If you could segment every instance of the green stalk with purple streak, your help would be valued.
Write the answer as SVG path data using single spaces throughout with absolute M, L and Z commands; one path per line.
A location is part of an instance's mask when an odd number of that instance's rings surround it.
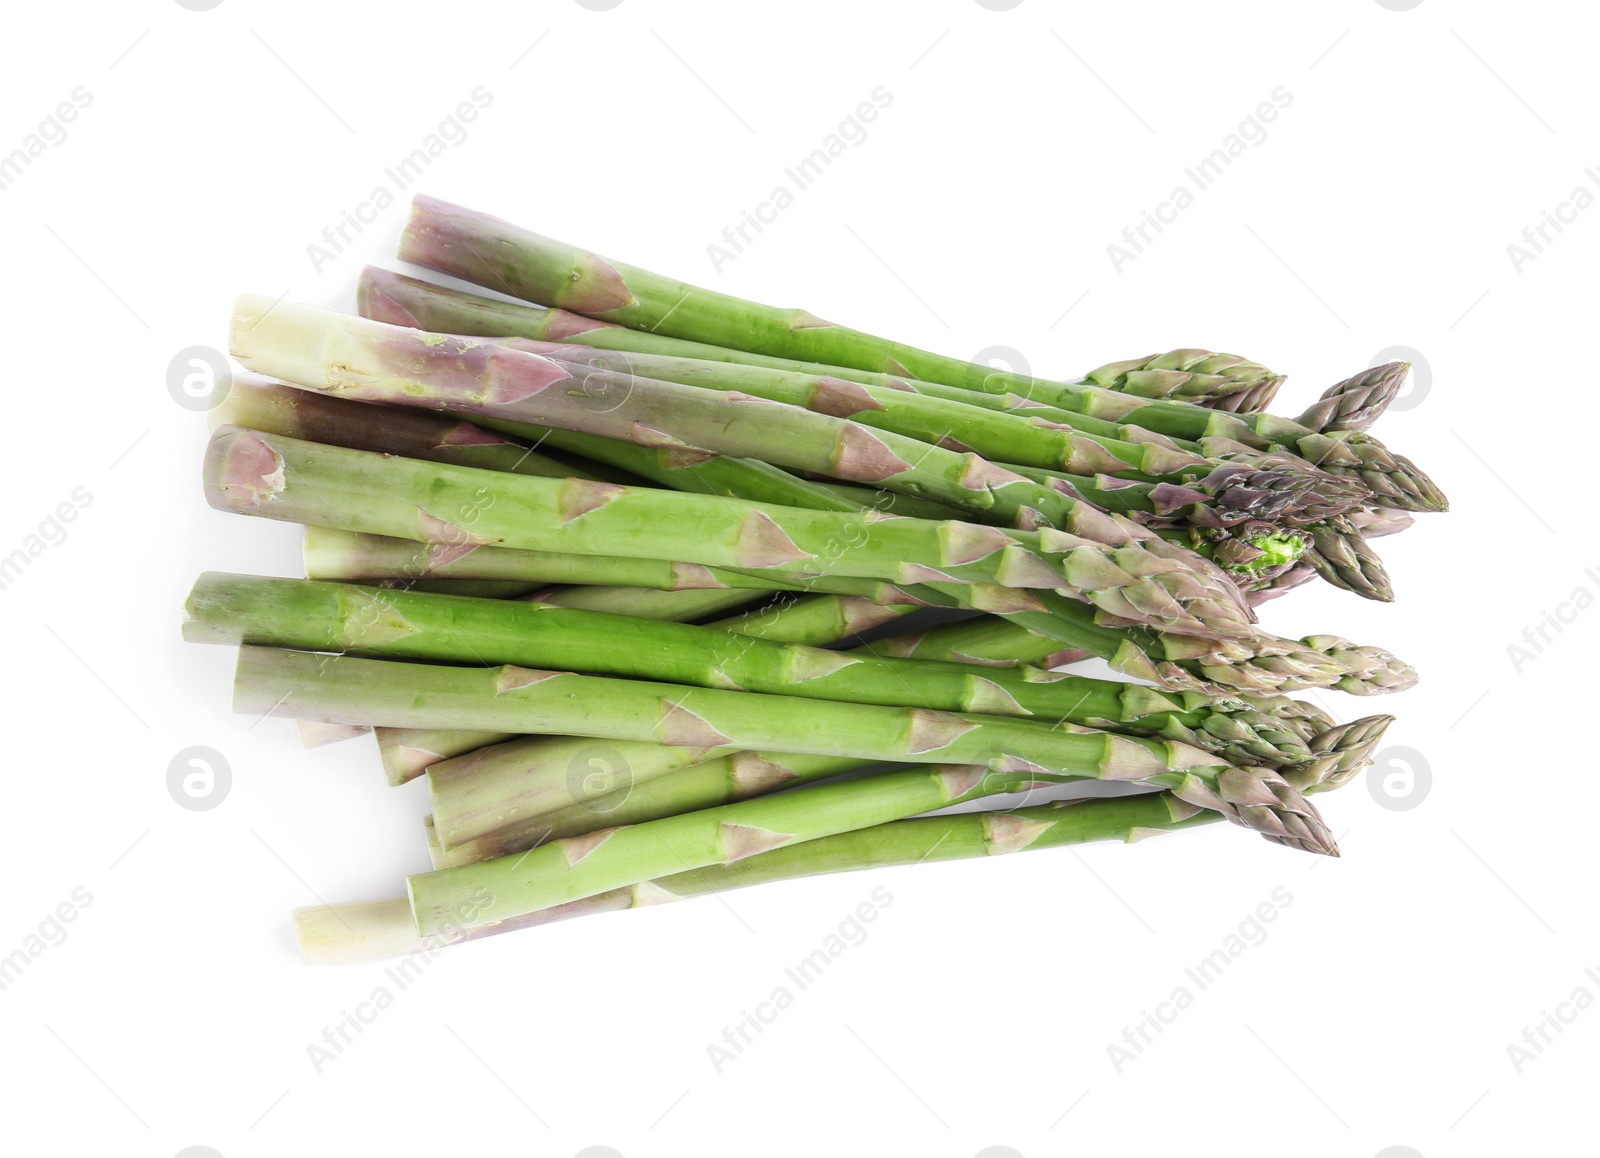
M 306 307 L 245 297 L 236 309 L 231 349 L 245 364 L 309 386 L 369 401 L 433 408 L 518 422 L 533 421 L 670 449 L 677 454 L 699 458 L 700 447 L 869 483 L 957 507 L 987 521 L 1071 532 L 1077 540 L 1100 542 L 1098 588 L 1083 593 L 1127 618 L 1200 634 L 1247 633 L 1249 617 L 1231 587 L 1199 574 L 1183 553 L 1157 549 L 1155 534 L 981 459 L 880 432 L 837 418 L 747 396 L 568 366 L 536 354 L 395 327 Z M 1208 622 L 1189 614 L 1184 604 L 1202 606 Z M 1075 587 L 1071 581 L 1037 585 Z
M 980 858 L 1099 841 L 1134 841 L 1219 820 L 1221 815 L 1186 804 L 1168 791 L 1123 797 L 1075 801 L 1013 810 L 906 819 L 777 848 L 729 863 L 676 872 L 493 924 L 457 928 L 438 938 L 419 939 L 407 899 L 300 909 L 293 914 L 297 940 L 307 962 L 315 964 L 355 964 L 398 957 L 448 944 L 582 916 L 717 893 L 781 880 L 894 866 Z
M 1187 744 L 1009 717 L 824 701 L 516 668 L 462 668 L 246 647 L 240 648 L 234 707 L 243 713 L 404 727 L 454 726 L 650 741 L 684 747 L 756 750 L 764 746 L 797 753 L 923 764 L 960 764 L 995 773 L 1013 789 L 1061 778 L 1136 780 L 1165 788 L 1274 839 L 1313 851 L 1332 852 L 1332 844 L 1314 809 L 1271 768 L 1219 764 L 1217 756 Z M 899 814 L 908 815 L 943 806 L 934 802 Z M 847 827 L 879 822 L 868 818 Z
M 1099 531 L 1097 540 L 1052 528 L 1012 532 L 975 524 L 769 506 L 726 498 L 630 488 L 575 479 L 553 480 L 394 458 L 224 427 L 213 433 L 205 475 L 208 500 L 219 509 L 429 542 L 434 559 L 460 558 L 490 545 L 577 554 L 604 554 L 624 543 L 640 557 L 756 571 L 804 588 L 818 575 L 917 583 L 927 580 L 958 585 L 974 606 L 1042 607 L 1054 589 L 1064 590 L 1126 620 L 1161 619 L 1165 627 L 1212 635 L 1254 633 L 1235 606 L 1207 598 L 1216 583 L 1142 548 L 1131 536 L 1118 548 L 1102 543 L 1121 528 L 1085 506 L 1081 526 Z M 1189 615 L 1182 602 L 1196 609 L 1205 619 Z M 617 577 L 623 585 L 648 585 Z M 413 570 L 402 578 L 426 577 Z
M 1263 450 L 1282 447 L 1330 471 L 1360 479 L 1390 506 L 1419 510 L 1444 510 L 1448 503 L 1425 474 L 1369 436 L 1348 430 L 1326 434 L 1269 414 L 1234 415 L 1174 401 L 1149 401 L 1095 386 L 1046 381 L 948 357 L 827 322 L 806 311 L 766 306 L 666 278 L 524 230 L 491 216 L 419 195 L 401 245 L 400 258 L 536 303 L 635 328 L 713 345 L 729 346 L 772 356 L 906 376 L 986 393 L 1013 393 L 1059 408 L 1189 439 L 1220 436 Z

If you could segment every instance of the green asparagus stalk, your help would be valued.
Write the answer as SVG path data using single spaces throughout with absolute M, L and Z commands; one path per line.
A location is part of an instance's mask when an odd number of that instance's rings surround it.
M 939 767 L 886 772 L 841 784 L 821 784 L 696 812 L 552 842 L 516 855 L 410 876 L 407 890 L 420 936 L 443 932 L 469 899 L 478 901 L 475 921 L 491 924 L 651 880 L 671 872 L 730 864 L 764 852 L 896 820 L 1048 779 L 1037 774 L 984 772 L 974 767 Z M 1216 811 L 1245 824 L 1250 813 L 1289 817 L 1292 823 L 1286 831 L 1264 833 L 1277 842 L 1332 855 L 1335 851 L 1319 821 L 1314 829 L 1305 822 L 1305 799 L 1274 776 L 1270 783 L 1234 768 L 1218 778 L 1239 791 L 1240 802 L 1215 797 Z M 1295 800 L 1294 811 L 1285 810 L 1281 802 L 1287 796 Z M 1186 790 L 1176 787 L 1173 793 L 1183 800 Z
M 445 760 L 485 750 L 476 762 L 508 766 L 506 758 L 520 752 L 566 772 L 591 758 L 595 744 L 563 737 L 522 738 L 512 733 L 437 729 L 379 728 L 375 730 L 383 768 L 391 786 L 405 783 Z M 876 626 L 914 608 L 906 606 L 886 607 L 848 596 L 798 595 L 785 592 L 768 605 L 708 625 L 725 632 L 772 642 L 824 646 Z M 657 759 L 658 775 L 693 763 L 694 751 L 658 745 L 637 745 L 633 760 L 642 770 L 646 756 L 640 756 L 640 749 Z M 618 749 L 630 746 L 620 744 L 604 753 L 618 763 L 623 757 Z M 599 590 L 579 587 L 570 591 Z
M 958 452 L 972 452 L 994 461 L 1015 462 L 1076 472 L 1130 472 L 1155 479 L 1168 477 L 1181 480 L 1211 470 L 1213 464 L 1199 456 L 1155 442 L 1129 442 L 1097 434 L 1087 435 L 1049 423 L 892 387 L 867 385 L 825 375 L 812 375 L 748 365 L 651 354 L 613 352 L 576 345 L 541 342 L 512 337 L 498 340 L 500 345 L 590 369 L 725 392 L 738 392 L 842 419 Z
M 982 765 L 1012 788 L 1055 778 L 1128 779 L 1169 788 L 1265 836 L 1323 852 L 1332 847 L 1313 810 L 1269 768 L 1219 766 L 1216 756 L 1190 745 L 1008 717 L 841 703 L 507 667 L 461 668 L 245 647 L 239 653 L 234 705 L 239 712 L 397 727 L 453 726 L 651 741 L 693 748 L 763 749 L 914 763 Z M 943 805 L 933 804 L 899 814 L 909 815 Z
M 776 309 L 668 279 L 529 232 L 489 216 L 419 195 L 400 248 L 402 258 L 527 300 L 635 328 L 714 345 L 730 346 L 773 356 L 890 373 L 993 394 L 1015 393 L 1064 410 L 1139 426 L 1183 439 L 1222 437 L 1264 450 L 1279 446 L 1331 471 L 1362 479 L 1391 506 L 1421 510 L 1445 510 L 1444 496 L 1415 466 L 1367 436 L 1342 431 L 1328 435 L 1268 414 L 1233 415 L 1174 401 L 1149 401 L 1090 385 L 1048 382 L 954 359 L 822 321 L 806 311 Z
M 1295 762 L 1310 755 L 1295 735 L 1272 729 L 1270 718 L 1198 696 L 1184 697 L 1137 685 L 1024 668 L 982 670 L 963 664 L 842 653 L 723 630 L 521 601 L 481 600 L 329 583 L 204 572 L 185 603 L 184 638 L 197 642 L 258 645 L 308 651 L 337 651 L 368 656 L 583 672 L 855 704 L 919 707 L 926 710 L 1031 717 L 1171 739 L 1224 754 L 1229 762 Z
M 867 768 L 866 763 L 838 758 L 793 755 L 776 759 L 769 755 L 745 752 L 706 761 L 659 779 L 635 783 L 602 760 L 595 760 L 595 776 L 583 783 L 583 798 L 555 811 L 508 820 L 490 816 L 487 807 L 475 825 L 470 817 L 455 830 L 455 844 L 440 841 L 438 867 L 512 855 L 546 842 L 587 834 L 597 827 L 633 824 L 713 807 Z M 1328 725 L 1311 738 L 1312 759 L 1280 769 L 1285 779 L 1303 791 L 1325 791 L 1347 782 L 1367 764 L 1392 717 L 1374 716 L 1343 725 Z
M 1014 394 L 991 394 L 893 375 L 780 358 L 633 330 L 563 311 L 488 299 L 370 267 L 364 271 L 358 293 L 362 315 L 375 320 L 434 332 L 492 337 L 520 337 L 538 342 L 582 345 L 606 351 L 756 367 L 814 379 L 840 380 L 899 394 L 914 394 L 1021 418 L 1037 428 L 1074 431 L 1074 438 L 1096 442 L 1113 455 L 1132 462 L 1129 444 L 1156 446 L 1164 457 L 1150 461 L 1153 466 L 1182 463 L 1182 454 L 1198 458 L 1226 457 L 1238 464 L 1292 468 L 1320 474 L 1308 462 L 1279 453 L 1269 465 L 1250 446 L 1231 438 L 1204 436 L 1197 440 L 1176 440 L 1143 428 L 1057 408 Z M 1231 396 L 1237 403 L 1232 409 L 1244 410 L 1251 401 L 1269 397 L 1280 379 L 1259 382 L 1244 394 Z M 999 457 L 1023 462 L 1026 456 L 1011 451 Z M 961 411 L 962 427 L 978 421 Z
M 638 556 L 787 576 L 791 585 L 830 575 L 916 583 L 926 580 L 1014 589 L 1065 589 L 1118 617 L 1211 635 L 1253 635 L 1235 607 L 1205 597 L 1212 591 L 1190 568 L 1142 549 L 1130 535 L 1119 548 L 1102 545 L 1122 530 L 1103 515 L 1081 506 L 1076 527 L 1097 533 L 1093 541 L 1067 530 L 1005 531 L 977 525 L 775 507 L 718 497 L 634 489 L 573 479 L 558 481 L 393 458 L 224 427 L 213 433 L 205 473 L 208 501 L 220 509 L 431 542 L 435 558 L 459 558 L 489 545 L 592 555 L 625 541 Z M 993 592 L 969 590 L 973 606 Z M 1190 616 L 1181 602 L 1194 605 L 1205 618 Z M 617 577 L 625 586 L 650 584 Z
M 213 426 L 229 425 L 320 443 L 444 463 L 559 479 L 573 477 L 596 480 L 599 476 L 573 464 L 556 460 L 464 420 L 419 411 L 351 402 L 243 374 L 233 377 L 229 391 L 208 416 Z
M 449 411 L 483 418 L 544 425 L 667 449 L 679 456 L 703 457 L 705 452 L 755 458 L 770 464 L 855 481 L 953 506 L 982 521 L 1026 529 L 1084 527 L 1086 512 L 1097 525 L 1113 521 L 1079 501 L 996 466 L 973 453 L 948 450 L 840 418 L 739 393 L 695 388 L 580 365 L 481 340 L 430 334 L 248 294 L 237 302 L 229 349 L 244 365 L 305 386 L 360 400 Z M 1113 544 L 1146 537 L 1129 524 L 1110 530 Z M 1094 446 L 1097 464 L 1124 465 Z
M 1102 840 L 1134 841 L 1219 820 L 1218 814 L 1193 808 L 1167 792 L 1065 802 L 1025 809 L 908 819 L 780 848 L 723 865 L 684 871 L 490 925 L 457 928 L 438 938 L 419 939 L 407 900 L 305 908 L 293 913 L 297 941 L 305 960 L 313 964 L 356 964 L 380 960 L 579 916 L 722 892 L 757 884 L 822 874 L 999 855 Z
M 1338 641 L 1327 651 L 1308 640 L 1290 640 L 1259 632 L 1249 641 L 1210 641 L 1100 621 L 1109 618 L 1068 599 L 1052 601 L 1048 613 L 1021 611 L 1003 613 L 1008 624 L 1053 640 L 1058 647 L 1079 650 L 1106 660 L 1118 673 L 1154 682 L 1168 689 L 1222 695 L 1237 693 L 1263 694 L 1332 687 L 1362 696 L 1399 691 L 1415 685 L 1415 670 L 1382 649 L 1356 646 L 1334 636 L 1310 637 L 1322 641 Z M 462 560 L 428 568 L 427 553 L 409 545 L 367 536 L 345 551 L 346 537 L 308 563 L 308 574 L 319 578 L 373 580 L 397 573 L 490 578 L 524 577 L 523 552 L 483 547 Z M 955 606 L 926 584 L 894 589 L 899 602 L 920 600 L 931 606 Z M 741 582 L 740 576 L 717 572 L 728 581 Z
M 1300 425 L 1322 433 L 1342 431 L 1366 431 L 1395 398 L 1410 372 L 1410 363 L 1398 361 L 1383 364 L 1363 371 L 1332 386 L 1309 408 L 1295 420 Z

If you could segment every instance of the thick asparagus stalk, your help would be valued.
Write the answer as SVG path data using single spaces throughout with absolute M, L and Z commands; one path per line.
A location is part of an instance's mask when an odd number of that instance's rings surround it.
M 488 544 L 596 555 L 624 541 L 640 556 L 780 574 L 799 586 L 822 574 L 915 583 L 923 581 L 1067 590 L 1121 618 L 1212 635 L 1252 635 L 1235 608 L 1204 597 L 1213 589 L 1186 566 L 1145 552 L 1130 535 L 1119 548 L 1102 545 L 1122 531 L 1105 516 L 1081 506 L 1076 526 L 1097 533 L 1096 541 L 1055 529 L 1004 532 L 979 525 L 774 507 L 717 497 L 634 489 L 573 479 L 558 481 L 393 458 L 224 427 L 213 433 L 205 473 L 208 500 L 220 509 L 431 542 L 437 556 L 460 558 Z M 1180 601 L 1192 603 L 1205 618 L 1190 616 Z M 975 606 L 986 592 L 972 592 Z
M 838 418 L 960 452 L 974 452 L 993 461 L 1015 462 L 1076 472 L 1130 472 L 1157 479 L 1168 477 L 1180 480 L 1210 471 L 1214 465 L 1200 456 L 1171 448 L 1161 442 L 1130 442 L 1097 434 L 1092 435 L 1019 415 L 993 411 L 900 388 L 867 385 L 829 376 L 804 374 L 756 366 L 651 354 L 615 352 L 574 345 L 505 338 L 499 344 L 571 365 L 718 391 L 739 392 Z
M 250 375 L 236 375 L 224 400 L 207 415 L 214 427 L 228 425 L 320 443 L 472 467 L 558 479 L 572 477 L 596 480 L 599 476 L 573 463 L 558 461 L 466 421 L 415 410 L 363 404 L 295 388 Z
M 1106 660 L 1118 672 L 1174 689 L 1221 695 L 1228 692 L 1273 693 L 1332 686 L 1359 696 L 1399 691 L 1415 685 L 1416 672 L 1383 649 L 1356 646 L 1334 635 L 1296 641 L 1258 632 L 1250 641 L 1211 641 L 1106 622 L 1094 610 L 1063 598 L 1053 601 L 1048 612 L 1004 612 L 1004 619 L 1014 626 L 1054 641 L 1057 647 L 1082 651 Z M 366 536 L 349 553 L 340 545 L 308 562 L 308 575 L 333 579 L 380 579 L 396 573 L 487 578 L 524 578 L 523 557 L 531 553 L 484 547 L 461 560 L 430 567 L 426 552 L 403 543 Z M 920 600 L 934 606 L 956 606 L 928 584 L 893 589 L 897 600 Z M 836 579 L 810 581 L 815 588 L 838 584 Z M 1336 641 L 1328 649 L 1313 641 Z M 736 583 L 744 580 L 718 572 Z
M 1365 370 L 1332 386 L 1309 408 L 1295 420 L 1300 425 L 1322 433 L 1367 430 L 1389 405 L 1398 393 L 1410 371 L 1410 364 L 1406 362 L 1391 362 Z
M 1140 426 L 1186 440 L 1220 436 L 1262 449 L 1280 446 L 1334 472 L 1361 478 L 1392 506 L 1422 510 L 1445 510 L 1445 498 L 1415 466 L 1369 439 L 1361 443 L 1319 432 L 1268 414 L 1233 415 L 1173 401 L 1148 401 L 1089 385 L 1047 382 L 939 355 L 823 321 L 805 311 L 776 309 L 668 279 L 532 233 L 489 216 L 418 195 L 401 247 L 401 258 L 531 301 L 665 335 L 781 357 L 897 374 L 988 393 L 1014 393 L 1066 410 Z
M 1144 583 L 1131 569 L 1142 565 L 1141 540 L 1153 535 L 974 455 L 943 449 L 837 418 L 736 393 L 705 390 L 604 371 L 593 371 L 508 347 L 404 329 L 308 307 L 245 296 L 237 305 L 229 347 L 244 364 L 317 389 L 331 389 L 351 398 L 422 407 L 519 422 L 533 422 L 670 449 L 694 457 L 700 450 L 749 456 L 774 464 L 868 483 L 957 507 L 982 521 L 1021 527 L 1071 530 L 1139 557 L 1120 563 L 1126 577 Z M 1181 620 L 1184 614 L 1163 587 L 1156 594 L 1155 616 Z M 1157 571 L 1176 571 L 1183 565 L 1168 555 Z M 1118 593 L 1124 600 L 1136 594 L 1132 589 Z
M 437 939 L 419 939 L 407 899 L 301 909 L 293 914 L 297 940 L 307 962 L 314 964 L 353 964 L 371 962 L 579 916 L 726 891 L 772 881 L 887 866 L 983 857 L 1102 840 L 1134 841 L 1220 819 L 1216 813 L 1199 810 L 1164 792 L 1134 796 L 1066 802 L 1019 810 L 909 819 L 776 849 L 727 864 L 686 871 L 494 924 L 460 929 Z
M 567 772 L 593 757 L 595 744 L 563 737 L 520 737 L 512 733 L 437 729 L 379 728 L 375 730 L 381 760 L 390 784 L 397 785 L 410 781 L 428 769 L 454 757 L 485 751 L 473 760 L 456 762 L 464 773 L 472 763 L 503 768 L 512 773 L 522 770 L 508 759 L 520 753 Z M 821 646 L 846 638 L 914 609 L 908 606 L 886 607 L 848 596 L 800 595 L 784 592 L 768 605 L 708 625 L 724 632 L 773 642 Z M 657 775 L 694 763 L 695 751 L 656 745 L 619 745 L 615 749 L 636 749 L 632 763 L 642 771 L 648 758 L 655 757 Z M 569 786 L 576 790 L 579 781 L 570 781 Z M 599 589 L 571 588 L 576 592 Z M 619 750 L 613 759 L 624 759 Z
M 1012 775 L 1139 780 L 1168 788 L 1270 838 L 1320 851 L 1332 848 L 1314 810 L 1269 768 L 1219 766 L 1216 756 L 1181 742 L 1147 739 L 1008 717 L 849 704 L 516 668 L 460 668 L 241 647 L 235 694 L 236 711 L 338 721 L 359 720 L 396 728 L 456 725 L 487 730 L 538 731 L 704 748 L 777 749 L 791 752 L 934 764 L 954 761 Z M 905 816 L 941 805 L 912 808 Z
M 674 871 L 729 864 L 771 850 L 888 822 L 1050 779 L 1037 773 L 994 773 L 971 767 L 939 766 L 881 773 L 843 784 L 826 784 L 545 844 L 515 856 L 448 868 L 408 878 L 408 894 L 420 936 L 441 933 L 468 897 L 481 901 L 476 918 L 487 925 L 647 881 Z M 1270 839 L 1309 851 L 1337 854 L 1323 828 L 1306 825 L 1305 799 L 1275 776 L 1266 781 L 1236 768 L 1219 777 L 1247 803 L 1214 797 L 1213 810 L 1247 825 L 1252 814 L 1289 817 L 1288 831 L 1263 833 Z M 1295 800 L 1292 812 L 1283 807 L 1285 797 Z M 1183 800 L 1185 788 L 1173 790 Z
M 965 664 L 853 655 L 727 631 L 522 601 L 484 600 L 338 584 L 207 572 L 197 581 L 185 606 L 184 636 L 191 641 L 347 652 L 368 656 L 576 671 L 841 702 L 1037 718 L 1173 739 L 1224 754 L 1230 762 L 1295 762 L 1310 755 L 1296 736 L 1273 728 L 1270 718 L 1198 696 L 1184 697 L 1132 684 L 1020 668 L 981 671 Z
M 1036 398 L 1008 392 L 994 394 L 891 374 L 782 358 L 631 329 L 564 311 L 488 299 L 370 267 L 363 272 L 359 295 L 362 316 L 393 324 L 445 333 L 500 337 L 521 337 L 543 342 L 585 345 L 603 350 L 732 363 L 852 382 L 902 393 L 913 393 L 1025 418 L 1035 425 L 1060 426 L 1120 454 L 1128 443 L 1147 444 L 1204 458 L 1225 457 L 1240 465 L 1300 469 L 1319 474 L 1308 462 L 1282 453 L 1260 454 L 1270 443 L 1236 422 L 1189 439 L 1176 439 L 1139 426 L 1049 405 Z M 1231 396 L 1229 409 L 1243 412 L 1260 409 L 1276 389 L 1277 379 L 1258 383 L 1242 395 Z

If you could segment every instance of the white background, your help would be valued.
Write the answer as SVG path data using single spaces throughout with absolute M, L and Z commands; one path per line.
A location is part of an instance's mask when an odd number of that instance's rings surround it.
M 1052 4 L 672 3 L 327 4 L 225 0 L 208 12 L 147 1 L 27 7 L 7 36 L 0 153 L 20 144 L 79 85 L 93 101 L 0 196 L 7 269 L 9 418 L 0 555 L 19 545 L 79 486 L 93 495 L 69 530 L 6 589 L 8 789 L 0 956 L 17 947 L 80 886 L 93 900 L 0 997 L 8 1149 L 33 1154 L 172 1155 L 199 1144 L 225 1155 L 451 1152 L 635 1155 L 1293 1153 L 1318 1156 L 1576 1154 L 1593 1087 L 1600 1014 L 1586 1009 L 1520 1074 L 1506 1048 L 1579 987 L 1600 998 L 1590 856 L 1594 615 L 1586 611 L 1518 671 L 1507 648 L 1578 588 L 1600 591 L 1592 502 L 1594 264 L 1600 213 L 1582 213 L 1519 272 L 1506 246 L 1594 178 L 1593 28 L 1580 5 L 1421 2 Z M 1331 632 L 1390 647 L 1422 668 L 1420 688 L 1383 702 L 1321 697 L 1341 717 L 1397 711 L 1383 760 L 1410 809 L 1384 806 L 1365 779 L 1323 803 L 1345 858 L 1321 863 L 1219 827 L 1148 842 L 815 880 L 556 926 L 450 951 L 319 1074 L 306 1048 L 383 980 L 378 968 L 312 969 L 298 963 L 285 913 L 294 906 L 397 895 L 404 874 L 424 868 L 421 788 L 385 790 L 367 740 L 304 752 L 288 723 L 229 714 L 230 651 L 180 644 L 177 609 L 198 569 L 295 573 L 294 528 L 210 512 L 198 489 L 204 418 L 168 394 L 167 363 L 185 346 L 223 346 L 230 298 L 243 290 L 347 307 L 363 261 L 389 262 L 404 214 L 403 197 L 320 270 L 306 251 L 480 85 L 493 101 L 416 187 L 639 265 L 962 355 L 1005 344 L 1047 376 L 1184 344 L 1239 351 L 1292 375 L 1279 408 L 1291 414 L 1390 345 L 1414 347 L 1430 370 L 1376 432 L 1439 479 L 1456 507 L 1380 544 L 1400 594 L 1388 607 L 1316 586 L 1265 609 L 1278 633 Z M 719 1075 L 706 1050 L 879 885 L 894 897 L 857 945 Z M 705 249 L 881 85 L 894 98 L 867 134 L 720 273 Z M 1120 272 L 1105 249 L 1282 85 L 1293 98 L 1266 134 Z M 1293 896 L 1267 933 L 1119 1074 L 1106 1052 L 1281 885 Z M 224 753 L 234 781 L 220 807 L 192 813 L 168 797 L 168 761 L 192 744 Z

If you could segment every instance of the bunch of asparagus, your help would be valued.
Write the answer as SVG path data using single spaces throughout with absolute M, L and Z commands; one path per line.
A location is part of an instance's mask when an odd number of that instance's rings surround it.
M 1311 795 L 1345 784 L 1367 763 L 1391 716 L 1341 723 L 1288 691 L 1327 688 L 1368 696 L 1409 688 L 1416 673 L 1386 651 L 1328 635 L 1285 640 L 1259 627 L 1254 607 L 1316 577 L 1370 599 L 1393 598 L 1372 542 L 1447 504 L 1428 476 L 1366 432 L 1405 380 L 1404 363 L 1375 367 L 1335 385 L 1294 421 L 1266 413 L 1284 378 L 1245 358 L 1193 349 L 1106 364 L 1071 382 L 1018 376 L 670 280 L 426 197 L 417 197 L 399 257 L 503 296 L 483 297 L 374 268 L 361 275 L 358 317 L 247 295 L 235 305 L 229 349 L 245 368 L 217 409 L 203 477 L 213 507 L 305 525 L 305 580 L 204 573 L 184 608 L 187 639 L 239 645 L 235 709 L 296 718 L 307 745 L 373 732 L 391 785 L 426 778 L 431 871 L 409 878 L 407 899 L 304 910 L 295 919 L 310 961 L 368 960 L 559 919 L 811 874 L 1145 836 L 1224 819 L 1292 848 L 1338 855 Z M 1029 805 L 1011 794 L 1091 778 L 1127 784 L 1120 796 Z M 1136 683 L 1061 670 L 1093 657 Z

